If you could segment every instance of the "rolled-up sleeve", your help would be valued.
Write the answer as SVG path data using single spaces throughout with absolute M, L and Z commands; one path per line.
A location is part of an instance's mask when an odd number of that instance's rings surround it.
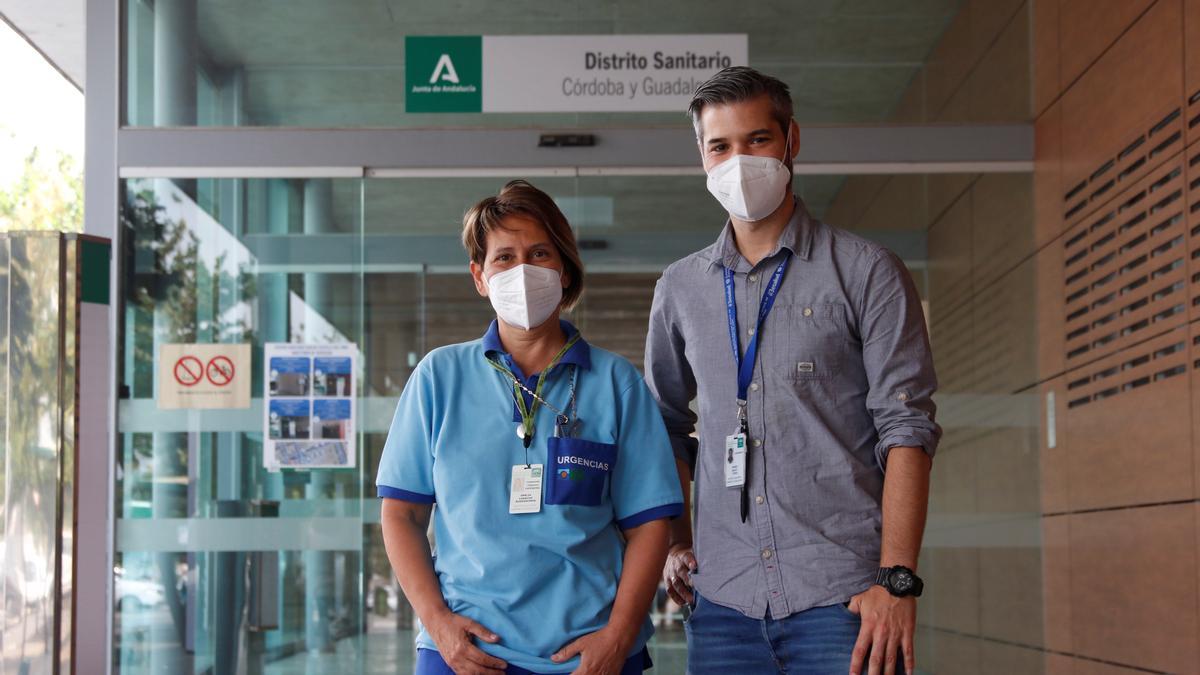
M 888 250 L 879 250 L 874 256 L 864 281 L 860 304 L 860 329 L 863 348 L 863 361 L 868 383 L 867 406 L 873 418 L 878 437 L 875 452 L 880 468 L 885 470 L 888 453 L 893 447 L 920 447 L 933 457 L 942 432 L 935 420 L 936 408 L 933 398 L 937 385 L 927 330 L 920 299 L 910 274 L 899 259 Z
M 687 463 L 694 473 L 699 441 L 694 436 L 697 417 L 690 407 L 690 402 L 696 397 L 696 382 L 690 365 L 685 357 L 685 343 L 677 323 L 673 320 L 666 275 L 656 283 L 650 316 L 645 353 L 644 370 L 647 384 L 660 409 L 675 457 Z

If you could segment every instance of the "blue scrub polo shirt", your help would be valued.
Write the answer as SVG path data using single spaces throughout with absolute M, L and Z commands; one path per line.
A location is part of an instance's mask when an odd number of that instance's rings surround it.
M 376 485 L 379 497 L 437 504 L 434 521 L 437 548 L 434 566 L 449 610 L 475 620 L 501 637 L 499 644 L 478 643 L 481 649 L 515 666 L 542 673 L 570 672 L 579 666 L 579 658 L 557 665 L 548 657 L 572 641 L 607 625 L 622 567 L 624 544 L 619 530 L 682 514 L 682 496 L 671 447 L 658 407 L 637 370 L 627 360 L 579 340 L 548 376 L 542 396 L 557 408 L 567 410 L 572 368 L 578 368 L 577 407 L 581 424 L 574 439 L 553 439 L 555 413 L 540 405 L 528 461 L 544 465 L 542 508 L 536 514 L 509 514 L 511 467 L 525 463 L 526 453 L 518 436 L 511 381 L 488 365 L 487 356 L 501 360 L 533 390 L 537 375 L 524 376 L 503 350 L 495 320 L 483 339 L 436 349 L 422 360 L 404 388 L 380 461 Z M 648 616 L 629 655 L 639 653 L 654 631 Z M 417 638 L 418 648 L 437 649 L 424 629 Z M 578 331 L 564 320 L 563 328 L 569 337 Z

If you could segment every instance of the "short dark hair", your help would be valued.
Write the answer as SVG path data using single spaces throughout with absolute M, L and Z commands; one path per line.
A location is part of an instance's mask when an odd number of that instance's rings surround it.
M 735 66 L 723 69 L 698 87 L 689 104 L 687 111 L 694 125 L 697 138 L 701 138 L 700 115 L 705 106 L 742 102 L 765 95 L 772 101 L 773 115 L 783 131 L 786 135 L 793 117 L 793 104 L 788 85 L 779 79 L 762 73 L 752 68 L 743 66 Z
M 578 301 L 584 289 L 584 269 L 574 233 L 566 218 L 551 197 L 525 180 L 513 180 L 505 185 L 497 195 L 485 198 L 468 210 L 463 219 L 462 242 L 472 262 L 483 266 L 487 251 L 487 235 L 496 229 L 504 227 L 503 220 L 510 215 L 524 216 L 542 225 L 545 229 L 563 261 L 564 271 L 570 278 L 568 285 L 563 291 L 563 298 L 560 306 L 565 311 L 570 311 Z

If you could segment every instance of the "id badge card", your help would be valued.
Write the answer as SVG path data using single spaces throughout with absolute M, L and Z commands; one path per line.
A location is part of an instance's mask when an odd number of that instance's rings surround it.
M 746 462 L 746 433 L 738 433 L 727 437 L 726 442 L 725 471 L 725 483 L 727 488 L 734 487 L 741 487 L 745 484 Z
M 520 464 L 512 467 L 509 514 L 517 514 L 536 513 L 540 512 L 543 472 L 543 464 L 528 465 Z

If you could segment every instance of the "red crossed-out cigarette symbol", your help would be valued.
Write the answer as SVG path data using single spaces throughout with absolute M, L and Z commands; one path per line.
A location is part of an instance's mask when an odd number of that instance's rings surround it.
M 179 358 L 175 364 L 173 373 L 175 378 L 179 384 L 188 387 L 196 385 L 200 380 L 204 373 L 204 366 L 200 360 L 190 355 L 186 355 Z

